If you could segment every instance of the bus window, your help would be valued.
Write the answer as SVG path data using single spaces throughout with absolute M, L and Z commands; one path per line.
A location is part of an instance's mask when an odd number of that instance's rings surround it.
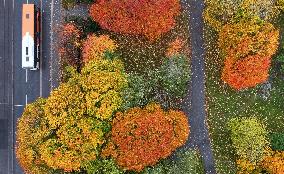
M 26 55 L 28 55 L 28 47 L 26 47 Z

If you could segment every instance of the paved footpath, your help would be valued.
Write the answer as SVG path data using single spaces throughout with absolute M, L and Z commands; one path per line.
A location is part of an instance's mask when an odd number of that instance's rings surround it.
M 189 94 L 184 101 L 184 111 L 189 115 L 189 119 L 191 128 L 190 138 L 188 142 L 187 147 L 197 147 L 199 150 L 203 159 L 204 166 L 207 174 L 214 174 L 216 173 L 214 165 L 214 161 L 212 151 L 210 144 L 208 129 L 206 122 L 206 114 L 205 107 L 206 109 L 205 92 L 205 65 L 204 61 L 205 53 L 203 36 L 204 24 L 202 15 L 204 7 L 204 3 L 203 0 L 182 0 L 183 7 L 187 10 L 190 16 L 190 20 L 189 24 L 190 28 L 191 45 L 192 53 L 192 65 L 191 69 L 192 75 L 191 85 L 189 86 L 188 93 Z

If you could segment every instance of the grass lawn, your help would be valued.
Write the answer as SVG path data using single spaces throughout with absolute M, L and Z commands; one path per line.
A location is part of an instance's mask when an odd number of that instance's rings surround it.
M 261 86 L 258 86 L 253 89 L 238 91 L 236 91 L 230 88 L 221 81 L 221 73 L 223 62 L 222 56 L 219 52 L 216 33 L 207 27 L 205 32 L 206 54 L 206 84 L 207 106 L 209 128 L 215 161 L 218 174 L 231 174 L 236 173 L 236 166 L 235 164 L 236 156 L 230 140 L 230 135 L 226 127 L 228 121 L 235 117 L 246 117 L 255 116 L 264 122 L 267 126 L 267 130 L 270 132 L 284 132 L 284 82 L 276 78 L 271 78 L 272 84 L 272 90 L 269 97 L 266 101 L 260 96 Z

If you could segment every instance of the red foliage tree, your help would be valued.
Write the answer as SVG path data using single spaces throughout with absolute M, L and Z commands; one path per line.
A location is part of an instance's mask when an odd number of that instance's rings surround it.
M 149 104 L 145 109 L 137 108 L 133 108 L 123 113 L 117 113 L 116 117 L 113 121 L 111 136 L 111 142 L 103 151 L 102 156 L 111 156 L 116 159 L 118 165 L 128 170 L 142 171 L 144 167 L 156 164 L 159 160 L 167 157 L 177 148 L 184 144 L 188 137 L 189 133 L 189 129 L 187 117 L 185 116 L 183 112 L 171 110 L 167 112 L 163 111 L 158 104 Z
M 72 23 L 65 23 L 60 29 L 58 37 L 59 38 L 59 42 L 58 49 L 61 63 L 64 64 L 70 65 L 74 67 L 77 67 L 81 64 L 79 47 L 80 45 L 80 37 L 81 33 L 79 29 Z
M 262 83 L 266 81 L 269 75 L 269 70 L 271 61 L 271 57 L 263 57 L 259 55 L 252 55 L 254 56 L 249 56 L 244 59 L 241 59 L 235 62 L 233 57 L 228 57 L 226 59 L 225 64 L 222 75 L 222 80 L 226 82 L 232 87 L 238 90 L 242 89 L 243 88 L 253 87 L 260 83 Z
M 137 1 L 129 0 L 97 0 L 90 8 L 90 16 L 101 25 L 102 28 L 107 29 L 112 31 L 126 34 L 141 35 L 145 36 L 152 41 L 160 37 L 164 33 L 168 32 L 175 24 L 175 17 L 180 14 L 180 7 L 179 0 L 135 0 Z

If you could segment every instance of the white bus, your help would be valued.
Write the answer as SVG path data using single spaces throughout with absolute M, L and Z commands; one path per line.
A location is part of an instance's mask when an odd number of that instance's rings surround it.
M 39 69 L 40 48 L 40 9 L 36 8 L 35 4 L 23 4 L 22 17 L 22 68 L 31 70 L 35 70 Z

